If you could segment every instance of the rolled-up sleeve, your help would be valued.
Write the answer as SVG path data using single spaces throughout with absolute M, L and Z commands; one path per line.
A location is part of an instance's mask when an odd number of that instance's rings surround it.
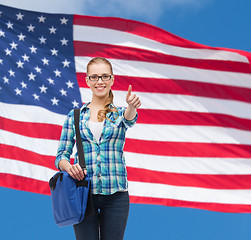
M 63 125 L 63 126 L 59 143 L 58 148 L 58 149 L 55 161 L 55 165 L 59 170 L 59 162 L 64 159 L 70 162 L 70 157 L 72 153 L 74 145 L 75 145 L 75 138 L 74 140 L 75 132 L 73 119 L 73 115 L 72 112 L 70 112 L 65 121 Z
M 138 114 L 136 111 L 136 115 L 134 119 L 130 120 L 128 120 L 124 117 L 124 115 L 126 108 L 120 108 L 122 109 L 118 110 L 122 112 L 119 114 L 123 116 L 123 121 L 126 127 L 129 128 L 133 127 L 135 125 L 138 118 Z

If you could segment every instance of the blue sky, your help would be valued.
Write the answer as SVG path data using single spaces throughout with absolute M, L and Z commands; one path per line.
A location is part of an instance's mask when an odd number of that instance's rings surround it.
M 157 0 L 153 1 L 145 0 L 80 0 L 45 0 L 41 1 L 27 0 L 20 1 L 0 0 L 0 4 L 6 4 L 16 7 L 33 10 L 50 12 L 71 13 L 104 16 L 114 16 L 132 19 L 149 23 L 164 29 L 179 36 L 195 42 L 211 46 L 239 49 L 251 52 L 251 0 Z M 130 213 L 126 233 L 125 240 L 146 240 L 150 239 L 171 240 L 207 240 L 211 239 L 234 240 L 244 240 L 251 239 L 251 214 L 239 214 L 221 213 L 194 209 L 149 205 L 131 204 Z M 1 199 L 0 210 L 1 214 L 0 223 L 1 228 L 0 235 L 0 240 L 8 240 L 23 239 L 27 240 L 54 239 L 74 239 L 74 234 L 71 227 L 59 228 L 55 225 L 52 215 L 50 197 L 46 196 L 3 188 L 0 188 L 0 195 Z

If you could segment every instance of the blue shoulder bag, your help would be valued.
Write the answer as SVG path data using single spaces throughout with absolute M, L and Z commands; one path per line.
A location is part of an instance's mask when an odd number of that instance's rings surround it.
M 77 224 L 81 222 L 85 217 L 92 214 L 91 181 L 87 174 L 84 179 L 80 181 L 74 179 L 66 172 L 61 171 L 57 173 L 50 179 L 49 184 L 51 193 L 53 214 L 56 224 L 60 227 Z M 82 169 L 86 169 L 86 166 L 84 156 L 83 147 L 81 139 L 79 127 L 79 123 L 80 109 L 74 109 L 74 119 L 76 134 L 79 163 Z

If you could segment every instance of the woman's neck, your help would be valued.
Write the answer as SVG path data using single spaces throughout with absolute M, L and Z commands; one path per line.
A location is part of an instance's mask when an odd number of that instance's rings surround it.
M 103 108 L 107 99 L 107 97 L 105 98 L 98 98 L 93 95 L 92 99 L 89 105 L 89 107 L 94 107 L 94 106 L 99 108 Z

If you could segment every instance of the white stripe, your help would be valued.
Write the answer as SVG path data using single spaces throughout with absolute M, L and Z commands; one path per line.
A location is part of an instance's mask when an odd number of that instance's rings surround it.
M 13 133 L 3 130 L 0 129 L 0 137 L 1 135 L 0 142 L 2 144 L 7 144 L 5 145 L 15 146 L 33 152 L 44 155 L 51 156 L 56 156 L 59 141 L 58 140 L 54 140 L 42 139 L 28 137 Z
M 251 174 L 251 159 L 237 158 L 223 158 L 183 157 L 176 157 L 162 156 L 146 154 L 140 154 L 128 152 L 125 152 L 125 157 L 127 166 L 130 167 L 143 169 L 147 169 L 155 171 L 179 173 L 196 174 Z
M 129 192 L 131 196 L 150 197 L 169 199 L 198 202 L 214 203 L 237 204 L 251 204 L 251 190 L 236 190 L 208 189 L 192 187 L 185 187 L 166 185 L 162 184 L 146 183 L 129 181 Z
M 4 158 L 0 158 L 0 172 L 3 173 L 11 174 L 20 176 L 34 179 L 48 182 L 49 180 L 57 171 L 55 171 L 46 167 L 41 166 L 33 164 L 20 161 L 13 160 Z
M 162 79 L 169 79 L 186 80 L 198 82 L 213 83 L 217 84 L 247 88 L 251 88 L 251 74 L 221 71 L 211 70 L 207 70 L 189 67 L 170 65 L 165 64 L 136 61 L 121 60 L 115 59 L 109 59 L 113 66 L 114 74 L 117 75 L 137 77 L 151 78 Z M 91 58 L 87 57 L 75 57 L 75 64 L 77 73 L 84 73 L 87 64 Z
M 127 138 L 144 140 L 155 141 L 181 142 L 189 142 L 212 143 L 235 144 L 251 144 L 251 131 L 247 131 L 230 128 L 217 127 L 207 126 L 194 126 L 172 125 L 168 125 L 140 124 L 136 124 L 133 128 L 128 130 L 127 134 Z
M 167 185 L 160 184 L 148 183 L 135 182 L 129 181 L 129 191 L 131 196 L 151 197 L 172 199 L 188 201 L 201 202 L 221 203 L 234 204 L 251 204 L 251 190 L 221 190 L 209 189 L 190 187 L 183 187 Z M 47 182 L 57 171 L 44 167 L 20 161 L 11 160 L 11 159 L 0 158 L 0 173 L 7 173 L 30 178 Z
M 59 114 L 49 111 L 44 108 L 35 106 L 16 104 L 0 103 L 0 107 L 1 117 L 2 117 L 10 119 L 17 121 L 25 122 L 44 123 L 59 125 L 61 126 L 63 123 L 66 117 L 65 115 Z
M 107 28 L 87 26 L 73 25 L 73 41 L 83 41 L 90 42 L 107 44 L 111 45 L 129 47 L 148 50 L 175 56 L 188 58 L 195 59 L 201 59 L 224 60 L 242 62 L 248 63 L 247 58 L 237 53 L 220 50 L 202 49 L 193 49 L 178 47 L 161 43 L 153 40 L 130 33 L 125 32 L 117 30 Z
M 182 95 L 166 94 L 158 93 L 154 93 L 132 92 L 139 96 L 142 104 L 140 108 L 145 109 L 164 110 L 187 111 L 192 112 L 211 113 L 215 113 L 224 114 L 246 119 L 251 119 L 251 104 L 239 101 L 228 100 L 211 98 L 194 96 Z M 126 100 L 127 91 L 121 91 L 113 90 L 114 96 L 114 105 L 127 107 Z M 81 96 L 83 102 L 89 102 L 92 94 L 90 88 L 80 88 Z

